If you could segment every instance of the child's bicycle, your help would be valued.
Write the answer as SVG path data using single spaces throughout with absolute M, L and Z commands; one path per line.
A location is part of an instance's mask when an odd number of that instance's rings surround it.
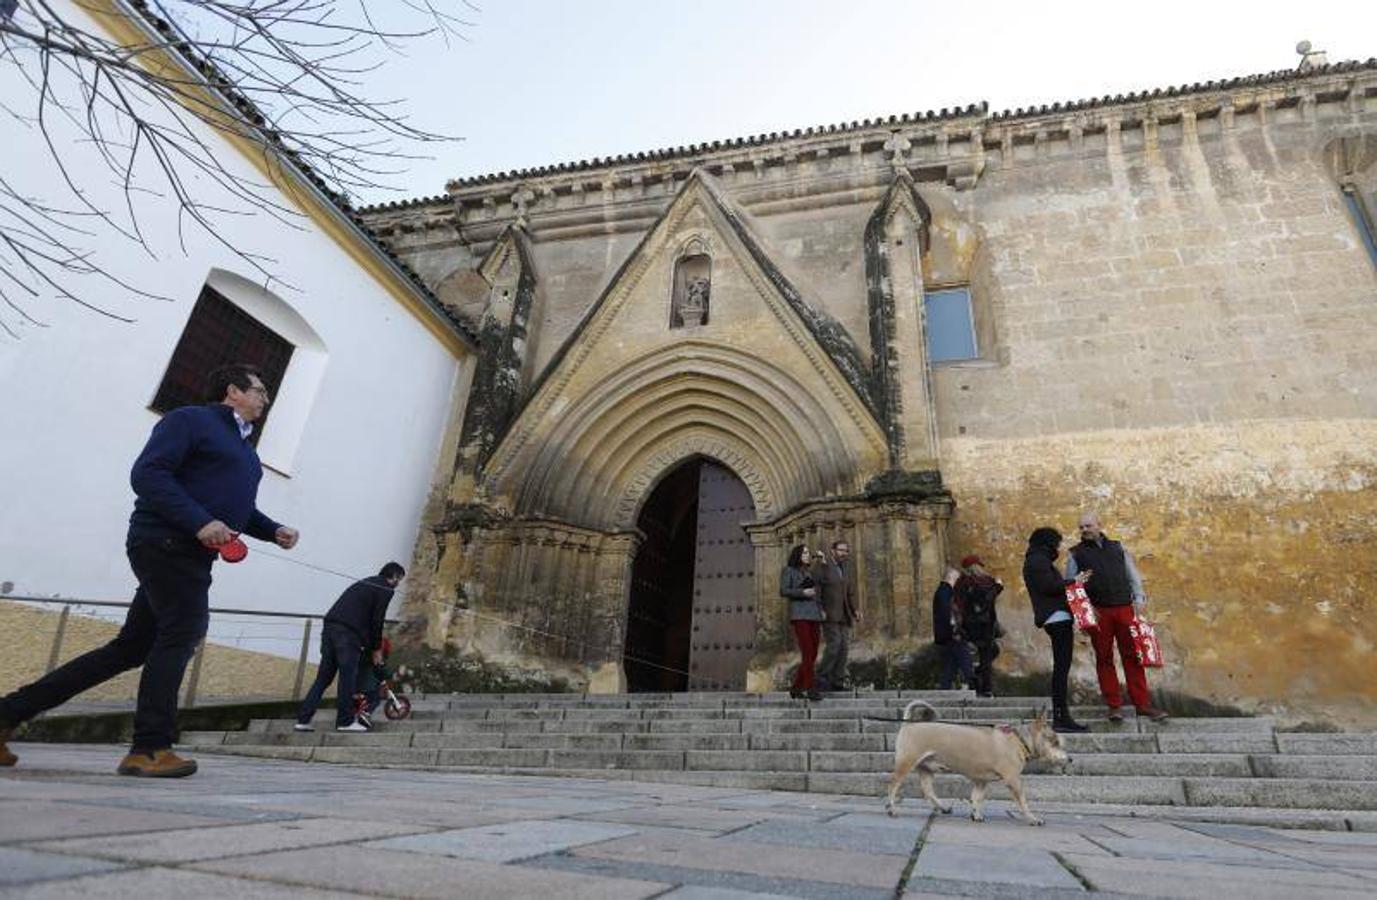
M 393 675 L 385 666 L 378 664 L 371 667 L 368 671 L 369 681 L 376 681 L 375 685 L 371 684 L 365 685 L 365 690 L 355 694 L 355 714 L 357 719 L 367 726 L 371 727 L 371 715 L 381 704 L 387 720 L 399 721 L 408 718 L 411 713 L 411 703 L 407 695 L 395 693 L 392 687 Z

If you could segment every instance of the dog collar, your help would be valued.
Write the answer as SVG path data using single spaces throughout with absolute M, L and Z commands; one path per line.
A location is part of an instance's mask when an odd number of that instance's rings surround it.
M 1032 757 L 1032 752 L 1019 730 L 1008 724 L 999 724 L 998 729 L 1002 732 L 1014 736 L 1018 742 L 1025 761 Z

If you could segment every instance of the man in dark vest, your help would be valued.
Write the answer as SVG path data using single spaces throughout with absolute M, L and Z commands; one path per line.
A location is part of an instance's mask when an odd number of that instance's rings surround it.
M 846 540 L 833 541 L 831 559 L 820 553 L 812 574 L 820 590 L 820 599 L 826 618 L 822 626 L 824 653 L 816 671 L 818 690 L 839 690 L 845 687 L 847 661 L 851 628 L 861 618 L 854 602 L 854 591 L 849 562 L 850 548 Z
M 1167 718 L 1166 712 L 1151 705 L 1145 670 L 1138 661 L 1129 628 L 1136 611 L 1141 611 L 1146 602 L 1142 579 L 1130 552 L 1120 544 L 1104 535 L 1098 515 L 1087 513 L 1078 520 L 1081 541 L 1070 550 L 1065 576 L 1074 579 L 1078 572 L 1093 571 L 1094 577 L 1084 584 L 1100 624 L 1090 635 L 1096 659 L 1096 668 L 1102 696 L 1109 708 L 1108 717 L 1111 722 L 1121 722 L 1123 698 L 1114 656 L 1114 646 L 1118 646 L 1129 697 L 1139 715 L 1158 720 Z

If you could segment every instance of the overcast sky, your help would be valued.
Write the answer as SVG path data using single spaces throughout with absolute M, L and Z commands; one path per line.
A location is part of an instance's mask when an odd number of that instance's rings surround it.
M 747 135 L 988 101 L 992 111 L 1292 68 L 1298 60 L 1293 46 L 1305 37 L 1334 61 L 1377 57 L 1377 2 L 1164 0 L 1155 2 L 990 0 L 970 3 L 896 0 L 478 0 L 467 42 L 426 42 L 370 77 L 369 96 L 405 98 L 418 125 L 464 137 L 463 142 L 434 149 L 437 159 L 413 162 L 402 194 L 363 197 L 368 201 L 440 194 L 448 179 Z

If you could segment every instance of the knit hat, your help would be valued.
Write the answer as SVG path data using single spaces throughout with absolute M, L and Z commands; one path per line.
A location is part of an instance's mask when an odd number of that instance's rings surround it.
M 979 565 L 983 566 L 983 562 L 979 556 L 972 554 L 962 558 L 960 562 L 960 567 L 964 569 L 975 565 Z

